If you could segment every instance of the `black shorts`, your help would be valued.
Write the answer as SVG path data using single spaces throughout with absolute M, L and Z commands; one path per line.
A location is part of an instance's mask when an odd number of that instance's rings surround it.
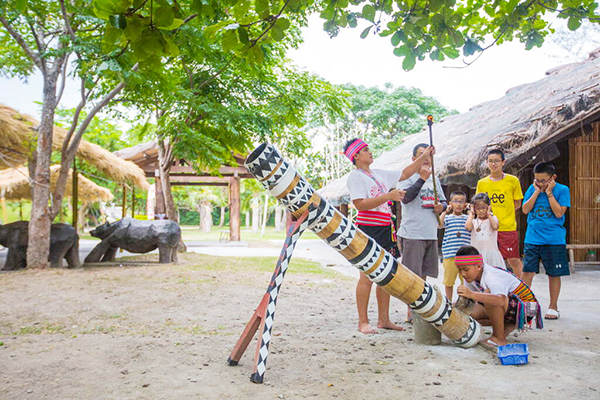
M 392 225 L 391 224 L 387 226 L 379 226 L 357 225 L 359 229 L 369 236 L 377 243 L 396 258 L 400 257 L 400 252 L 398 248 L 397 243 L 393 237 Z
M 566 276 L 570 274 L 566 245 L 535 245 L 526 243 L 524 249 L 524 265 L 523 272 L 532 273 L 539 273 L 539 262 L 541 260 L 547 275 L 554 277 Z

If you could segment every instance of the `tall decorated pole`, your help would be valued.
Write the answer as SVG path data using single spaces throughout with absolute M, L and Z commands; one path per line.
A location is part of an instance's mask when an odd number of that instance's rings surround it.
M 459 346 L 472 347 L 478 343 L 481 333 L 481 326 L 477 321 L 452 306 L 450 302 L 441 292 L 402 265 L 389 253 L 363 232 L 319 195 L 307 181 L 288 163 L 272 145 L 263 143 L 248 156 L 245 166 L 267 190 L 287 208 L 295 219 L 304 221 L 306 227 L 314 232 L 330 246 L 350 261 L 350 263 L 390 294 L 407 304 L 426 321 L 430 323 Z M 262 382 L 268 348 L 259 347 L 257 360 L 260 376 L 253 375 L 253 382 Z M 236 365 L 242 352 L 233 350 L 230 365 Z M 237 344 L 243 347 L 245 340 L 250 341 L 245 333 Z M 258 327 L 252 327 L 252 319 L 247 331 L 256 331 Z M 261 339 L 270 339 L 270 332 L 266 331 Z M 288 261 L 291 256 L 291 252 L 287 254 Z
M 435 169 L 434 164 L 434 157 L 432 153 L 431 158 L 431 169 L 433 186 L 434 196 L 434 204 L 438 204 L 438 198 L 439 200 L 437 188 Z M 427 118 L 428 129 L 429 129 L 430 146 L 433 147 L 433 135 L 432 131 L 433 119 L 433 115 L 428 115 Z M 438 214 L 436 214 L 437 219 L 439 224 L 441 224 L 441 220 Z

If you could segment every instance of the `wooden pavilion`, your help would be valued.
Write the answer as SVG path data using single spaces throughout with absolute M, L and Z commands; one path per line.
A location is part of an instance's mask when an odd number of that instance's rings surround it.
M 223 165 L 217 172 L 219 176 L 206 172 L 198 172 L 193 168 L 191 163 L 183 159 L 175 159 L 170 168 L 169 179 L 172 186 L 221 186 L 228 187 L 228 201 L 230 217 L 230 229 L 229 236 L 231 241 L 241 241 L 240 204 L 240 180 L 244 178 L 254 178 L 243 165 L 245 157 L 241 155 L 234 155 L 235 165 Z M 132 162 L 142 169 L 148 178 L 154 178 L 156 194 L 155 214 L 165 214 L 165 200 L 160 180 L 159 167 L 159 149 L 158 144 L 155 140 L 117 151 L 113 154 Z
M 507 156 L 506 172 L 519 176 L 524 193 L 532 182 L 534 164 L 544 161 L 552 161 L 557 169 L 558 181 L 569 186 L 571 190 L 571 208 L 567 214 L 567 242 L 576 250 L 575 255 L 578 260 L 585 258 L 585 250 L 600 244 L 600 161 L 600 67 L 600 49 L 596 49 L 585 61 L 561 66 L 548 71 L 544 79 L 507 90 L 505 97 L 477 105 L 465 113 L 447 117 L 433 126 L 434 141 L 437 151 L 435 158 L 436 173 L 439 177 L 447 194 L 455 190 L 462 190 L 472 196 L 478 179 L 488 174 L 485 162 L 487 151 L 500 147 Z M 374 161 L 372 168 L 388 170 L 401 170 L 410 163 L 413 147 L 419 143 L 429 143 L 428 131 L 425 129 L 419 133 L 407 137 L 403 144 L 383 154 Z M 320 193 L 337 206 L 349 203 L 349 194 L 345 176 L 322 188 Z M 526 215 L 520 214 L 518 226 L 523 241 L 527 223 Z

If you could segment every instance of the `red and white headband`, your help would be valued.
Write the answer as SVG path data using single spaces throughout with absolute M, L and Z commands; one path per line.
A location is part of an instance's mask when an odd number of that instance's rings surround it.
M 470 265 L 483 263 L 483 256 L 481 255 L 465 255 L 461 256 L 456 256 L 455 259 L 455 263 L 457 266 L 462 265 Z
M 354 158 L 363 148 L 368 147 L 367 143 L 360 139 L 356 139 L 346 150 L 345 153 L 346 157 L 352 161 L 354 160 Z

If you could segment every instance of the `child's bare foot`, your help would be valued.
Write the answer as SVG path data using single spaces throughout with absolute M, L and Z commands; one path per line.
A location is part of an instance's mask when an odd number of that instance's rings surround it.
M 376 330 L 372 328 L 368 322 L 364 323 L 359 323 L 358 328 L 359 332 L 363 333 L 364 334 L 376 334 L 377 332 Z
M 506 339 L 502 340 L 494 336 L 492 336 L 486 339 L 483 339 L 479 342 L 485 346 L 493 347 L 497 347 L 506 345 L 507 343 Z
M 392 330 L 403 331 L 406 329 L 402 327 L 391 322 L 392 321 L 388 321 L 386 322 L 379 322 L 377 326 L 380 329 L 385 329 Z

